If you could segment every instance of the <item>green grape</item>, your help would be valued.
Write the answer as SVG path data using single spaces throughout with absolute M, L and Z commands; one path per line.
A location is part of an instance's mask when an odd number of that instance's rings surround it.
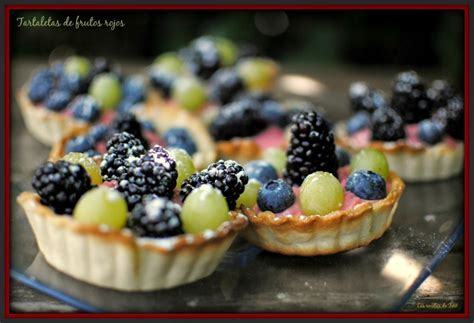
M 68 58 L 67 58 L 64 64 L 64 69 L 65 73 L 69 75 L 76 74 L 83 78 L 87 76 L 90 70 L 91 66 L 90 62 L 87 58 L 80 56 L 72 56 Z
M 198 233 L 208 229 L 213 230 L 217 229 L 223 222 L 230 220 L 228 204 L 226 200 L 220 191 L 214 188 L 210 184 L 205 184 L 196 189 L 191 192 L 183 203 L 181 217 L 184 231 L 187 233 Z
M 220 59 L 221 64 L 224 66 L 229 66 L 235 63 L 237 56 L 238 49 L 237 47 L 233 42 L 226 38 L 221 37 L 217 37 L 215 40 L 216 46 L 219 53 Z
M 251 208 L 255 206 L 257 202 L 257 200 L 258 192 L 262 185 L 260 182 L 254 179 L 250 179 L 246 185 L 245 188 L 244 192 L 240 195 L 237 201 L 237 206 L 245 205 L 246 206 Z
M 367 148 L 362 150 L 356 154 L 351 158 L 350 167 L 351 172 L 358 170 L 369 170 L 374 172 L 386 179 L 389 174 L 389 164 L 384 154 L 378 150 L 370 148 Z
M 102 184 L 102 179 L 100 171 L 100 166 L 90 157 L 83 153 L 76 152 L 72 152 L 65 155 L 62 159 L 75 164 L 79 164 L 86 170 L 88 174 L 91 179 L 92 184 L 97 185 Z
M 192 159 L 186 151 L 182 149 L 178 148 L 173 148 L 169 150 L 170 155 L 175 159 L 176 163 L 177 173 L 178 171 L 177 186 L 178 190 L 181 186 L 182 182 L 196 172 L 196 170 Z
M 167 72 L 177 75 L 182 74 L 184 71 L 184 64 L 181 58 L 174 52 L 167 52 L 160 55 L 154 60 L 153 65 Z
M 106 225 L 114 229 L 120 229 L 125 226 L 127 218 L 127 204 L 125 200 L 119 192 L 111 188 L 105 187 L 97 187 L 85 193 L 80 199 L 76 205 L 73 212 L 73 217 L 79 222 L 85 224 Z
M 263 160 L 271 164 L 276 170 L 279 176 L 281 176 L 286 166 L 287 158 L 286 151 L 282 149 L 278 148 L 269 148 L 263 151 Z
M 318 171 L 306 177 L 301 186 L 300 199 L 301 209 L 305 215 L 325 215 L 336 210 L 338 210 L 343 206 L 344 198 L 344 190 L 341 184 L 335 176 L 327 172 Z
M 108 73 L 103 73 L 96 76 L 93 80 L 91 84 L 89 89 L 89 93 L 97 100 L 102 108 L 106 110 L 110 110 L 114 108 L 118 105 L 120 101 L 122 96 L 122 92 L 120 83 L 118 79 L 114 74 Z
M 252 91 L 267 91 L 271 89 L 273 85 L 273 82 L 278 72 L 278 68 L 275 62 L 269 59 L 261 58 L 248 58 L 239 63 L 237 67 L 238 72 L 240 76 L 244 81 L 247 88 Z
M 203 106 L 207 99 L 206 90 L 203 84 L 198 80 L 194 78 L 186 77 L 177 80 L 174 84 L 172 92 L 172 98 L 182 107 L 188 110 L 192 111 L 197 109 Z

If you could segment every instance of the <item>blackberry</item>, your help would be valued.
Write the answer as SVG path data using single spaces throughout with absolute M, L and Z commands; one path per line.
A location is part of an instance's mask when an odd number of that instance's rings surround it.
M 209 37 L 204 36 L 197 39 L 191 43 L 190 47 L 186 49 L 183 53 L 184 58 L 188 64 L 191 71 L 196 75 L 204 79 L 208 79 L 219 69 L 220 65 L 220 59 L 218 49 L 213 39 Z
M 166 151 L 162 150 L 167 154 L 156 150 L 153 152 L 149 152 L 144 156 L 138 160 L 132 162 L 126 173 L 122 174 L 118 182 L 118 191 L 122 193 L 127 202 L 129 210 L 132 210 L 138 203 L 142 202 L 143 198 L 148 195 L 154 194 L 161 197 L 171 198 L 173 195 L 173 190 L 176 186 L 177 174 L 175 161 L 170 158 Z
M 104 156 L 100 166 L 101 170 L 101 174 L 105 181 L 116 180 L 120 178 L 122 174 L 124 174 L 130 166 L 130 160 L 137 159 L 146 153 L 146 151 L 140 140 L 125 131 L 114 135 L 106 144 L 107 152 Z
M 405 123 L 416 123 L 422 120 L 430 117 L 432 110 L 432 104 L 426 94 L 425 87 L 417 73 L 413 71 L 409 71 L 398 74 L 393 85 L 392 90 L 393 91 L 391 105 L 394 110 L 397 111 Z
M 255 101 L 249 100 L 242 100 L 240 101 L 233 102 L 223 107 L 217 116 L 212 122 L 210 126 L 210 134 L 217 140 L 229 140 L 235 137 L 247 137 L 255 135 L 264 130 L 267 125 L 265 121 L 262 117 L 259 111 L 259 104 L 256 104 Z
M 157 197 L 153 198 L 145 198 L 144 202 L 136 205 L 128 218 L 127 225 L 134 233 L 137 237 L 146 237 L 161 238 L 175 236 L 183 233 L 181 218 L 180 220 L 181 207 L 177 204 L 169 200 L 162 198 Z
M 151 85 L 155 88 L 159 90 L 164 98 L 170 98 L 173 85 L 177 77 L 173 74 L 166 71 L 158 68 L 153 68 L 150 74 Z
M 388 106 L 387 101 L 385 94 L 381 91 L 376 89 L 369 89 L 365 84 L 360 82 L 356 82 L 351 85 L 349 94 L 351 107 L 353 111 L 357 112 L 360 111 L 365 111 L 369 113 L 373 113 L 376 109 L 385 108 Z
M 112 134 L 115 133 L 127 132 L 132 135 L 136 138 L 140 140 L 142 144 L 145 148 L 149 145 L 143 136 L 141 123 L 136 119 L 135 115 L 130 112 L 123 112 L 116 115 L 112 121 L 110 128 L 111 128 Z
M 85 169 L 81 166 L 77 164 L 73 164 L 66 161 L 61 160 L 55 163 L 51 162 L 47 162 L 43 164 L 35 171 L 32 182 L 33 187 L 40 197 L 42 204 L 52 207 L 57 214 L 71 214 L 77 202 L 82 195 L 91 188 L 91 181 Z
M 454 96 L 453 98 L 449 99 L 446 106 L 441 108 L 434 114 L 433 119 L 440 122 L 445 128 L 445 133 L 456 139 L 460 140 L 464 140 L 464 102 L 462 97 L 458 96 Z
M 226 104 L 232 101 L 232 100 L 239 92 L 243 90 L 244 86 L 243 82 L 237 72 L 232 69 L 221 69 L 215 73 L 210 80 L 211 95 L 210 95 L 213 100 L 221 104 Z
M 244 191 L 245 187 L 249 179 L 243 167 L 233 160 L 219 161 L 210 165 L 204 170 L 194 174 L 183 182 L 181 188 L 180 195 L 183 201 L 194 189 L 199 187 L 204 184 L 209 184 L 218 189 L 219 189 L 226 199 L 230 210 L 235 209 L 237 200 Z
M 433 104 L 433 108 L 437 109 L 446 106 L 449 99 L 451 99 L 455 94 L 453 89 L 449 83 L 445 80 L 434 80 L 431 85 L 431 86 L 427 91 L 427 97 L 431 100 Z
M 372 140 L 390 141 L 394 141 L 405 138 L 404 124 L 402 119 L 395 110 L 388 108 L 386 109 L 380 109 L 375 112 L 372 116 L 371 124 L 372 136 Z
M 284 177 L 289 184 L 294 185 L 301 185 L 303 181 L 307 176 L 316 171 L 322 171 L 329 172 L 337 177 L 337 173 L 338 163 L 335 148 L 333 133 L 327 121 L 315 111 L 303 111 L 296 115 L 292 118 L 290 143 L 287 152 L 287 160 L 286 167 L 284 171 Z

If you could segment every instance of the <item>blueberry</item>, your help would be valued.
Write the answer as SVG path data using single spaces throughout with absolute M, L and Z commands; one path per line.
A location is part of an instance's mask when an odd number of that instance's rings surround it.
M 435 144 L 441 141 L 443 134 L 443 127 L 441 123 L 436 121 L 428 120 L 424 120 L 418 124 L 419 129 L 418 131 L 418 135 L 421 140 L 426 143 L 431 144 Z
M 371 171 L 365 170 L 358 170 L 353 173 L 348 177 L 345 188 L 346 190 L 351 192 L 361 199 L 370 200 L 375 200 L 385 198 L 387 194 L 385 181 L 382 176 L 378 174 Z
M 123 98 L 118 105 L 117 110 L 120 113 L 129 112 L 135 108 L 137 103 L 132 100 L 127 98 Z
M 288 123 L 289 120 L 286 112 L 281 105 L 281 104 L 276 101 L 272 100 L 267 100 L 263 102 L 259 111 L 263 119 L 267 121 L 268 124 L 276 125 L 280 127 L 285 127 Z
M 192 156 L 197 150 L 196 144 L 191 136 L 188 131 L 184 128 L 171 128 L 167 131 L 166 131 L 163 137 L 165 142 L 168 147 L 172 147 L 184 149 L 188 154 Z
M 122 86 L 122 90 L 123 96 L 125 100 L 130 102 L 137 103 L 143 101 L 145 98 L 145 89 L 144 82 L 142 78 L 138 76 L 129 76 L 124 82 Z
M 263 161 L 251 161 L 245 166 L 245 170 L 249 178 L 257 179 L 260 183 L 264 184 L 270 181 L 279 178 L 275 169 L 270 163 Z
M 50 70 L 52 74 L 55 78 L 58 78 L 62 76 L 64 71 L 64 64 L 60 62 L 58 62 L 53 64 L 52 65 L 50 69 Z
M 155 88 L 159 90 L 164 98 L 169 98 L 171 94 L 171 90 L 176 79 L 176 76 L 168 72 L 162 70 L 158 68 L 153 68 L 150 74 L 150 79 L 151 85 Z
M 47 109 L 58 112 L 64 110 L 71 100 L 71 94 L 66 91 L 52 90 L 46 100 L 45 105 Z
M 73 102 L 72 111 L 75 118 L 89 122 L 94 122 L 99 118 L 100 114 L 100 110 L 99 105 L 95 99 L 91 96 L 87 95 L 84 95 L 79 97 Z
M 108 129 L 105 125 L 99 124 L 90 129 L 88 136 L 95 142 L 97 142 L 103 140 L 107 136 L 108 130 Z
M 94 143 L 93 139 L 89 136 L 80 136 L 73 138 L 67 143 L 65 151 L 66 153 L 73 152 L 86 152 L 90 150 L 94 150 Z
M 295 201 L 295 196 L 293 191 L 290 185 L 286 182 L 280 179 L 272 180 L 268 182 L 260 189 L 258 194 L 257 201 L 260 210 L 265 211 L 271 211 L 275 213 L 281 212 L 293 205 Z
M 142 129 L 146 131 L 155 132 L 156 134 L 156 130 L 154 125 L 151 121 L 147 120 L 145 120 L 141 122 L 142 126 Z
M 43 101 L 47 98 L 50 91 L 52 90 L 54 81 L 53 74 L 47 69 L 42 69 L 34 75 L 30 82 L 28 92 L 28 96 L 30 100 L 34 103 L 38 103 Z
M 338 167 L 342 167 L 348 165 L 350 162 L 350 154 L 345 150 L 339 147 L 336 147 L 336 154 L 338 162 Z
M 370 117 L 368 113 L 366 112 L 358 112 L 348 120 L 347 125 L 347 130 L 348 134 L 352 134 L 361 130 L 369 126 L 370 121 Z
M 58 85 L 58 89 L 68 91 L 74 94 L 76 94 L 84 92 L 84 89 L 85 85 L 79 74 L 64 74 L 59 78 Z

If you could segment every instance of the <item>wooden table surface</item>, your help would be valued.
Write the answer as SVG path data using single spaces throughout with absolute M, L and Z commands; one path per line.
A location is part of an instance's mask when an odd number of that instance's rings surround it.
M 403 312 L 462 312 L 464 304 L 463 280 L 464 256 L 463 239 L 460 240 L 446 258 L 426 281 L 422 284 L 404 307 Z M 34 168 L 42 161 L 47 159 L 49 148 L 42 145 L 32 138 L 26 130 L 17 105 L 14 99 L 14 93 L 26 80 L 40 62 L 32 60 L 12 60 L 11 71 L 11 141 L 11 188 L 14 193 L 29 188 L 29 180 Z M 318 67 L 296 66 L 285 69 L 293 73 L 302 73 L 311 76 L 318 81 L 320 93 L 312 99 L 325 108 L 330 119 L 337 120 L 347 117 L 350 113 L 347 104 L 347 88 L 350 83 L 357 80 L 364 80 L 375 87 L 388 90 L 390 86 L 390 80 L 397 71 L 386 69 L 366 69 L 346 67 Z M 11 279 L 11 311 L 18 312 L 76 312 L 76 309 Z M 123 62 L 123 68 L 125 72 L 142 72 L 146 63 L 140 64 L 136 62 Z M 11 216 L 12 222 L 23 216 L 14 199 L 17 195 L 12 193 L 12 212 Z M 434 71 L 422 71 L 422 75 L 429 79 L 435 77 L 444 77 L 441 73 Z

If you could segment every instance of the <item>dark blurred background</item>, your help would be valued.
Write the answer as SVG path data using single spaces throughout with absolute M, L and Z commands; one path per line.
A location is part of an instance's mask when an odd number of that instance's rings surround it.
M 47 58 L 51 51 L 59 46 L 74 48 L 77 53 L 89 56 L 103 55 L 109 57 L 136 59 L 150 61 L 159 53 L 181 48 L 194 38 L 204 34 L 226 36 L 240 44 L 248 43 L 255 44 L 263 54 L 272 57 L 285 64 L 316 64 L 328 66 L 346 65 L 378 68 L 382 66 L 393 68 L 423 68 L 441 71 L 459 88 L 463 82 L 463 15 L 461 11 L 420 10 L 410 11 L 204 11 L 115 11 L 111 10 L 91 11 L 70 10 L 66 11 L 13 11 L 11 22 L 12 58 L 24 57 Z M 84 27 L 77 30 L 73 28 L 18 27 L 16 17 L 31 18 L 35 16 L 39 19 L 43 16 L 62 21 L 69 15 L 73 20 L 78 14 L 82 20 L 88 20 L 92 15 L 95 19 L 122 20 L 126 27 L 116 29 Z

